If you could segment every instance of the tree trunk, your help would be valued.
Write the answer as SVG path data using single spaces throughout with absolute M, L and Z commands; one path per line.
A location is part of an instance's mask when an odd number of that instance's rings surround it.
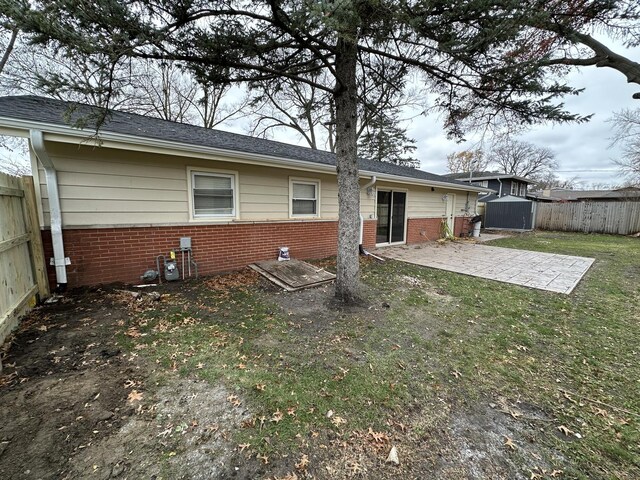
M 359 232 L 360 192 L 358 178 L 357 151 L 357 134 L 356 130 L 357 116 L 356 68 L 357 62 L 357 47 L 354 41 L 354 36 L 349 35 L 338 38 L 335 69 L 337 78 L 334 94 L 336 121 L 336 159 L 339 209 L 336 296 L 342 303 L 354 303 L 359 299 Z

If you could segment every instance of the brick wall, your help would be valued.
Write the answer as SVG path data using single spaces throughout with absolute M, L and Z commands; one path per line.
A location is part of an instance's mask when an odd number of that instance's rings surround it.
M 469 217 L 456 217 L 454 225 L 454 235 L 458 237 L 463 236 L 467 236 L 468 234 L 473 228 L 469 220 Z
M 300 259 L 322 258 L 335 255 L 337 250 L 337 222 L 293 222 L 289 223 L 265 223 L 230 225 L 187 225 L 183 226 L 88 229 L 63 229 L 65 256 L 70 257 L 72 263 L 67 268 L 69 287 L 116 282 L 137 283 L 145 270 L 155 268 L 155 257 L 160 254 L 168 255 L 171 249 L 178 250 L 180 236 L 191 237 L 194 256 L 202 275 L 239 269 L 253 262 L 277 258 L 279 246 L 288 246 L 292 257 Z M 367 220 L 364 224 L 364 247 L 371 248 L 375 246 L 375 220 Z M 50 230 L 42 231 L 46 259 L 53 256 Z M 51 285 L 55 285 L 55 270 L 49 266 L 49 278 Z M 181 255 L 176 251 L 179 266 Z
M 441 238 L 442 234 L 441 224 L 442 220 L 441 218 L 425 218 L 415 219 L 409 218 L 407 224 L 407 243 L 409 244 L 422 243 L 428 241 L 433 241 Z

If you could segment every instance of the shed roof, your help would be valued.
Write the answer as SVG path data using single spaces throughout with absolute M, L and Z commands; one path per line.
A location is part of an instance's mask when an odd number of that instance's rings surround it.
M 462 172 L 446 174 L 445 176 L 452 179 L 458 179 L 458 180 L 466 183 L 486 180 L 503 179 L 512 179 L 531 184 L 535 183 L 534 181 L 518 175 L 486 171 L 479 171 L 475 172 Z
M 100 128 L 100 132 L 110 132 L 139 138 L 154 139 L 201 147 L 254 154 L 299 161 L 320 165 L 336 167 L 336 155 L 330 152 L 213 129 L 115 110 L 110 110 L 105 122 Z M 74 129 L 91 135 L 95 133 L 95 120 L 92 124 L 90 118 L 104 111 L 89 105 L 36 96 L 0 96 L 0 126 L 12 127 L 12 121 L 21 120 L 45 126 L 50 125 L 70 128 L 80 120 L 89 119 L 84 129 Z M 449 178 L 409 167 L 359 158 L 359 170 L 430 182 L 449 184 L 463 190 L 482 191 L 486 190 Z

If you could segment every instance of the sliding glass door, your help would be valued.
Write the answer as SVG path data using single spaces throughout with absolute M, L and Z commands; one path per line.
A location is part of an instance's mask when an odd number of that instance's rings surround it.
M 378 220 L 377 224 L 376 241 L 377 244 L 401 243 L 405 241 L 405 223 L 406 203 L 407 193 L 399 191 L 383 191 L 379 190 L 377 193 L 377 216 Z

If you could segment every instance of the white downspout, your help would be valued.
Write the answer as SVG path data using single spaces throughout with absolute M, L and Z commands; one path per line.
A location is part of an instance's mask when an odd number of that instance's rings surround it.
M 362 187 L 363 189 L 367 190 L 374 185 L 377 181 L 377 177 L 374 175 L 373 177 L 372 175 L 370 182 L 366 184 Z
M 30 132 L 30 140 L 32 148 L 44 168 L 48 194 L 51 232 L 57 283 L 59 289 L 64 291 L 67 285 L 67 279 L 66 262 L 62 232 L 62 220 L 59 193 L 57 179 L 57 173 L 51 159 L 46 150 L 42 131 L 32 129 Z
M 498 197 L 502 197 L 502 189 L 503 185 L 500 179 L 498 177 L 497 181 L 498 181 L 500 185 L 499 190 Z

